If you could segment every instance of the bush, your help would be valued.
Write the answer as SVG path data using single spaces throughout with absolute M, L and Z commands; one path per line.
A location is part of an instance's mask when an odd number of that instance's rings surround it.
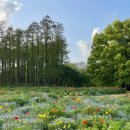
M 30 102 L 26 100 L 28 99 L 21 99 L 17 98 L 13 98 L 8 101 L 10 102 L 16 102 L 18 106 L 23 106 L 28 103 Z
M 4 121 L 2 120 L 0 120 L 0 130 L 2 130 L 3 124 Z

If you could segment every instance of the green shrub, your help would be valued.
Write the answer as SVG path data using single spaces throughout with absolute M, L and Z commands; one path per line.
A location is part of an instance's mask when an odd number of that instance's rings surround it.
M 13 98 L 8 101 L 10 102 L 16 102 L 18 106 L 23 106 L 28 103 L 30 102 L 26 100 L 28 99 L 26 99 L 14 98 Z
M 2 130 L 3 124 L 4 121 L 2 120 L 0 120 L 0 130 Z
M 56 99 L 58 98 L 58 96 L 54 94 L 50 93 L 48 96 L 51 98 Z

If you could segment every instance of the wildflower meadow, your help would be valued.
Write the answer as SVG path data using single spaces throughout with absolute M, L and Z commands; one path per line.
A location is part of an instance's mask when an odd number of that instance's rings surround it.
M 34 87 L 26 87 L 24 88 L 0 88 L 0 130 L 130 130 L 130 96 L 122 90 L 115 88 L 109 89 L 109 94 L 107 89 L 100 88 L 98 89 L 91 88 L 89 89 L 81 88 L 83 89 L 69 88 L 64 88 Z M 117 96 L 113 93 L 119 93 Z M 112 94 L 114 95 L 108 95 Z

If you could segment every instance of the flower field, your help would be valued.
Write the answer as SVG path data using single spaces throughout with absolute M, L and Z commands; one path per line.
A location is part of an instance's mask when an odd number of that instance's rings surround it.
M 0 130 L 130 130 L 130 96 L 127 94 L 115 95 L 107 95 L 109 94 L 114 94 L 114 92 L 121 93 L 119 90 L 113 89 L 113 91 L 106 93 L 107 90 L 100 89 L 102 90 L 98 91 L 93 88 L 91 91 L 87 89 L 64 88 L 34 87 L 30 88 L 29 86 L 24 88 L 0 88 Z M 103 94 L 108 94 L 105 96 L 100 96 Z

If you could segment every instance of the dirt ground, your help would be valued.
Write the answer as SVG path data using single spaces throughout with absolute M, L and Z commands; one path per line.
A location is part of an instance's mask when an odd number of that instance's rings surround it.
M 130 91 L 128 91 L 124 94 L 119 94 L 107 95 L 95 96 L 96 97 L 102 97 L 100 98 L 108 96 L 113 97 L 126 97 L 130 98 Z

